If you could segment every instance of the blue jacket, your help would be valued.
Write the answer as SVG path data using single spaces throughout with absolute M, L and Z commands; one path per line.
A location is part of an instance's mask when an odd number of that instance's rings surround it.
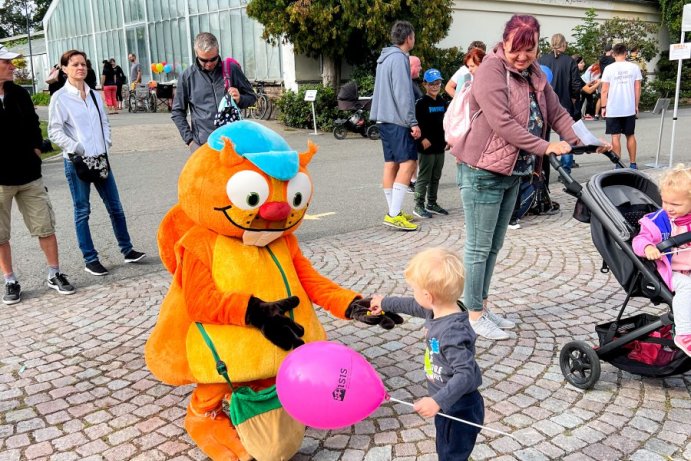
M 370 119 L 379 122 L 390 123 L 405 127 L 412 127 L 418 124 L 415 115 L 415 99 L 408 55 L 395 45 L 383 49 L 381 54 L 377 61 L 375 84 L 370 114 Z

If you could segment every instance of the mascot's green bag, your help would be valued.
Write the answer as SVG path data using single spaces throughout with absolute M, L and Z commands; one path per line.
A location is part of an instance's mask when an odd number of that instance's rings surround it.
M 288 461 L 298 451 L 304 438 L 305 426 L 295 420 L 285 411 L 278 398 L 275 385 L 256 392 L 248 386 L 235 388 L 229 378 L 226 365 L 220 358 L 212 341 L 201 323 L 195 323 L 216 361 L 217 370 L 234 391 L 223 402 L 222 410 L 230 419 L 243 445 L 249 454 L 259 461 Z

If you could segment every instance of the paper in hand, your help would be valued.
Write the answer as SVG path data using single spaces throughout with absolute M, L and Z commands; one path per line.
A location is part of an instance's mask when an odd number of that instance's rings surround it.
M 572 127 L 575 133 L 583 144 L 583 145 L 588 146 L 602 146 L 605 144 L 588 130 L 582 120 L 578 120 L 580 121 L 575 122 Z

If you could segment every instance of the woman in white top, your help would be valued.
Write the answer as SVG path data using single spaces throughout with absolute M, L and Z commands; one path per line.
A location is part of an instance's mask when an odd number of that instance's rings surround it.
M 77 176 L 75 168 L 68 154 L 74 154 L 87 157 L 93 157 L 106 153 L 111 143 L 111 133 L 101 98 L 95 95 L 84 80 L 87 74 L 86 56 L 84 52 L 73 50 L 64 53 L 61 58 L 60 65 L 67 78 L 65 85 L 52 96 L 49 108 L 49 121 L 48 132 L 50 140 L 59 146 L 63 152 L 65 172 L 73 201 L 75 223 L 78 243 L 86 264 L 85 270 L 94 275 L 100 276 L 108 274 L 108 270 L 100 263 L 92 238 L 89 226 L 91 183 L 84 181 Z M 109 214 L 115 236 L 126 263 L 136 262 L 144 258 L 145 254 L 134 250 L 127 228 L 125 216 L 120 200 L 113 173 L 111 170 L 107 178 L 93 183 Z

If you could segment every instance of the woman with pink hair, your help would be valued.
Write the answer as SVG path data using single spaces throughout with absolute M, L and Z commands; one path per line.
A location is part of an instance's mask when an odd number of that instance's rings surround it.
M 452 152 L 458 161 L 458 173 L 466 224 L 464 259 L 466 274 L 463 302 L 469 313 L 470 322 L 477 335 L 494 340 L 508 339 L 510 335 L 504 330 L 515 327 L 514 322 L 492 312 L 486 303 L 497 257 L 502 245 L 515 204 L 521 177 L 539 172 L 543 157 L 548 154 L 562 155 L 567 153 L 580 141 L 572 129 L 573 119 L 560 103 L 537 62 L 540 25 L 534 17 L 526 15 L 514 15 L 506 24 L 502 40 L 484 59 L 474 75 L 470 98 L 471 125 L 466 135 L 454 145 Z M 548 142 L 544 138 L 549 126 L 566 141 Z

